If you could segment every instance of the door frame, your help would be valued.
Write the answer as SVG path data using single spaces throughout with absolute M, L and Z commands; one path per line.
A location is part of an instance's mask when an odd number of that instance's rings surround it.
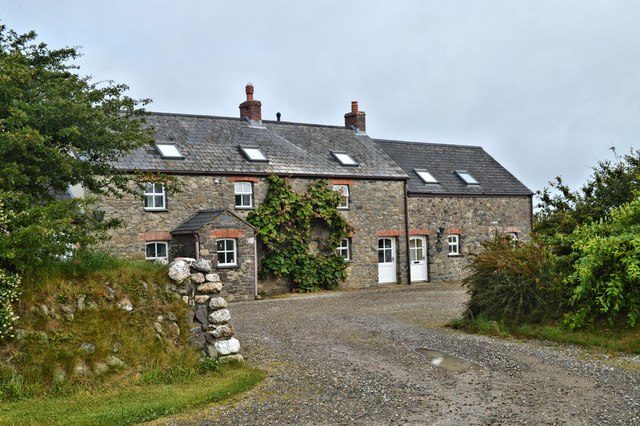
M 397 283 L 397 246 L 395 237 L 377 237 L 378 244 L 377 248 L 378 254 L 378 284 Z M 388 251 L 386 250 L 391 250 L 391 262 L 380 262 L 380 250 Z M 380 247 L 380 241 L 387 240 L 391 242 L 391 247 Z M 391 271 L 393 271 L 393 275 L 391 279 Z M 384 274 L 384 273 L 388 273 L 388 277 Z M 382 257 L 386 258 L 386 254 Z
M 429 277 L 428 264 L 428 235 L 411 235 L 409 238 L 409 264 L 410 270 L 411 282 L 417 282 L 428 281 Z M 414 278 L 417 274 L 414 273 L 415 268 L 414 267 L 415 264 L 411 261 L 411 254 L 412 250 L 411 243 L 412 240 L 418 240 L 422 242 L 422 260 L 417 262 L 422 262 L 422 267 L 418 269 L 421 271 L 421 277 L 418 279 Z

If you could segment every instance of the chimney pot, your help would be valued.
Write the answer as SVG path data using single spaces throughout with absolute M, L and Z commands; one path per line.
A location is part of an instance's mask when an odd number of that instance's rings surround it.
M 245 88 L 245 90 L 247 98 L 246 100 L 249 101 L 253 100 L 254 88 L 252 84 L 252 83 L 248 82 Z
M 352 101 L 351 104 L 351 112 L 354 113 L 358 112 L 358 101 Z
M 240 118 L 247 119 L 251 125 L 255 125 L 262 126 L 261 117 L 261 102 L 253 99 L 254 89 L 252 83 L 248 83 L 245 88 L 247 100 L 239 105 L 240 113 Z

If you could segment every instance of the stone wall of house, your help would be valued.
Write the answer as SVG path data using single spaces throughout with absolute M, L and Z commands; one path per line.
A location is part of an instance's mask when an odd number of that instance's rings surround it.
M 408 201 L 410 229 L 413 233 L 428 233 L 428 264 L 430 281 L 458 280 L 468 276 L 469 272 L 467 268 L 475 254 L 480 253 L 482 242 L 493 237 L 497 233 L 515 233 L 520 240 L 527 240 L 531 229 L 532 211 L 531 198 L 527 196 L 514 196 L 510 197 L 498 196 L 457 197 L 432 196 L 428 197 L 410 197 Z M 460 237 L 460 256 L 448 256 L 447 233 L 459 233 Z M 438 232 L 439 228 L 444 228 L 445 232 L 441 237 L 442 248 L 441 252 L 437 252 Z
M 260 200 L 264 199 L 268 185 L 265 179 L 209 176 L 179 176 L 182 191 L 166 195 L 166 210 L 160 211 L 145 211 L 142 196 L 127 195 L 121 198 L 109 197 L 101 197 L 97 205 L 105 210 L 105 218 L 118 218 L 123 221 L 123 226 L 110 232 L 111 239 L 105 247 L 110 250 L 135 259 L 144 259 L 145 241 L 167 241 L 171 239 L 170 231 L 197 212 L 204 209 L 221 209 L 226 208 L 244 219 L 250 210 L 235 209 L 234 184 L 236 180 L 254 180 L 254 193 L 255 199 Z
M 234 176 L 180 176 L 182 191 L 167 195 L 166 211 L 145 211 L 142 197 L 127 196 L 120 198 L 101 199 L 98 205 L 104 209 L 106 218 L 120 218 L 125 225 L 111 232 L 111 240 L 105 245 L 108 249 L 135 259 L 144 259 L 145 243 L 149 241 L 169 241 L 172 237 L 169 232 L 199 210 L 226 208 L 242 218 L 246 218 L 251 209 L 235 209 L 234 182 L 247 181 L 253 182 L 254 208 L 266 197 L 268 186 L 266 178 Z M 342 211 L 354 228 L 348 272 L 349 276 L 343 286 L 352 288 L 367 287 L 377 284 L 377 245 L 379 235 L 390 236 L 396 240 L 397 283 L 407 283 L 406 245 L 404 219 L 404 181 L 395 181 L 330 179 L 330 183 L 350 185 L 350 208 Z M 285 279 L 259 283 L 259 292 L 263 286 L 265 291 L 270 294 L 289 290 Z M 292 188 L 302 194 L 315 179 L 291 178 Z M 224 278 L 233 281 L 235 271 L 226 271 L 230 276 Z
M 221 294 L 229 301 L 255 299 L 255 269 L 256 259 L 254 227 L 237 219 L 229 221 L 228 214 L 223 214 L 201 228 L 199 241 L 200 247 L 199 252 L 201 258 L 210 260 L 216 272 L 225 284 Z M 218 266 L 216 242 L 218 238 L 232 238 L 236 240 L 237 246 L 237 257 L 235 266 Z

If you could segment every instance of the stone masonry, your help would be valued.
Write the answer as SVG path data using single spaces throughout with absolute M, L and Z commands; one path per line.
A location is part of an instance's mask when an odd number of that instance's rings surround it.
M 496 234 L 516 234 L 519 240 L 527 240 L 531 229 L 531 198 L 527 196 L 477 196 L 471 197 L 424 196 L 408 198 L 410 229 L 421 229 L 428 232 L 429 273 L 431 281 L 459 280 L 469 275 L 468 267 L 476 254 L 482 250 L 482 242 L 492 238 Z M 460 234 L 460 256 L 449 256 L 447 248 L 447 235 L 454 232 Z M 439 253 L 436 248 L 437 234 L 440 227 L 445 231 L 441 237 L 443 247 Z
M 227 362 L 231 361 L 242 362 L 244 358 L 239 354 L 240 348 L 240 343 L 234 336 L 235 332 L 233 327 L 229 324 L 230 314 L 227 308 L 227 301 L 220 295 L 223 285 L 218 275 L 213 272 L 209 260 L 201 259 L 184 258 L 173 261 L 169 268 L 169 276 L 176 284 L 176 290 L 182 297 L 184 301 L 193 307 L 194 315 L 193 327 L 191 331 L 191 342 L 205 357 L 222 362 Z

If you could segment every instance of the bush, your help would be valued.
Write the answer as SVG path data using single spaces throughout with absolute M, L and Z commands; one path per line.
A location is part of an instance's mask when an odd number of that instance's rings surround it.
M 516 243 L 503 236 L 496 236 L 494 239 L 483 243 L 484 251 L 475 258 L 471 265 L 472 273 L 464 282 L 470 296 L 466 313 L 467 319 L 482 317 L 489 320 L 500 321 L 510 324 L 528 322 L 537 323 L 551 316 L 558 315 L 562 301 L 562 290 L 554 284 L 551 278 L 551 256 L 545 248 L 537 242 L 525 243 Z
M 640 318 L 640 242 L 640 198 L 612 210 L 609 216 L 591 224 L 579 227 L 573 234 L 574 240 L 573 249 L 578 257 L 574 265 L 574 272 L 565 280 L 574 287 L 570 302 L 574 310 L 567 314 L 565 324 L 572 329 L 581 328 L 599 319 L 613 323 L 623 320 L 630 327 L 634 327 Z
M 0 340 L 10 337 L 13 337 L 13 330 L 15 323 L 18 318 L 14 313 L 12 305 L 17 300 L 20 293 L 19 289 L 21 280 L 19 276 L 0 269 Z

